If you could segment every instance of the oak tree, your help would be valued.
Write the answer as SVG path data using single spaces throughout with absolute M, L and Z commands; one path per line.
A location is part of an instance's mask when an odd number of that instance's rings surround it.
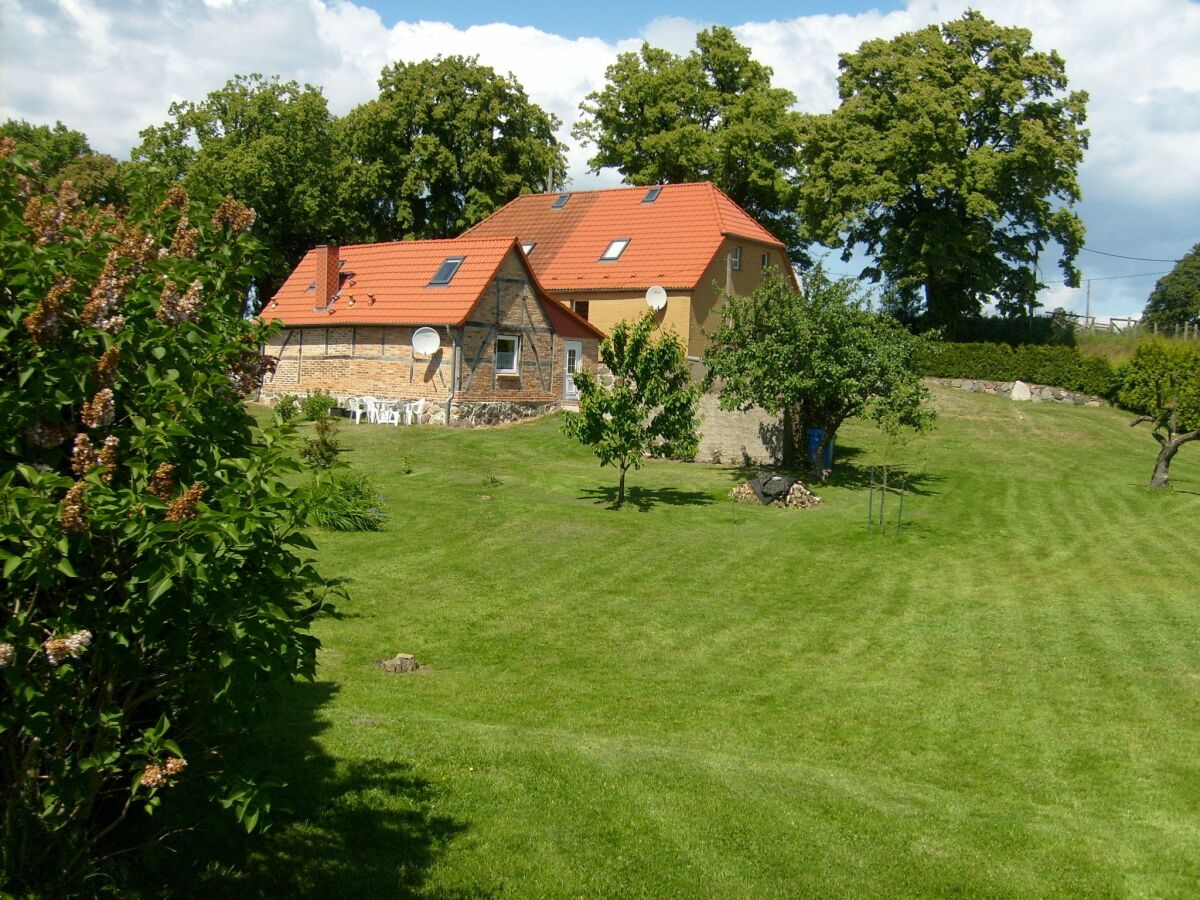
M 171 184 L 182 183 L 192 195 L 215 199 L 232 196 L 256 209 L 258 216 L 252 231 L 267 249 L 265 265 L 254 281 L 259 305 L 276 290 L 307 250 L 340 234 L 334 169 L 333 118 L 320 88 L 253 74 L 237 76 L 199 102 L 188 101 L 171 104 L 169 122 L 142 131 L 142 142 L 134 151 L 131 178 L 145 197 L 158 197 Z
M 1144 324 L 1168 328 L 1189 324 L 1200 325 L 1200 244 L 1196 244 L 1189 252 L 1176 263 L 1171 272 L 1157 282 L 1148 300 L 1143 316 Z
M 551 170 L 559 184 L 566 167 L 564 148 L 554 136 L 560 120 L 531 101 L 512 75 L 502 76 L 473 57 L 438 57 L 414 63 L 396 62 L 381 71 L 378 97 L 352 110 L 337 126 L 339 204 L 348 218 L 347 229 L 360 240 L 454 237 L 523 192 L 543 190 Z
M 616 167 L 627 183 L 636 185 L 710 180 L 795 251 L 800 249 L 796 191 L 797 143 L 802 116 L 791 108 L 797 99 L 789 90 L 771 86 L 772 69 L 752 58 L 749 49 L 738 42 L 729 27 L 715 27 L 697 34 L 695 50 L 683 57 L 644 43 L 640 51 L 624 53 L 607 69 L 605 89 L 591 93 L 581 105 L 582 117 L 572 132 L 577 139 L 596 147 L 588 165 L 596 172 L 605 167 Z
M 1068 285 L 1079 284 L 1074 261 L 1083 243 L 1084 226 L 1072 208 L 1081 196 L 1076 174 L 1087 144 L 1084 91 L 1068 92 L 1064 61 L 1057 52 L 1034 51 L 1028 29 L 1001 26 L 970 10 L 959 19 L 887 39 L 870 40 L 839 59 L 839 108 L 807 119 L 803 141 L 802 215 L 810 238 L 843 249 L 844 261 L 859 247 L 873 260 L 863 273 L 875 281 L 888 278 L 898 289 L 922 289 L 927 323 L 940 326 L 980 312 L 983 302 L 993 299 L 1007 315 L 1032 309 L 1040 283 L 1037 261 L 1053 241 L 1061 248 L 1060 267 Z

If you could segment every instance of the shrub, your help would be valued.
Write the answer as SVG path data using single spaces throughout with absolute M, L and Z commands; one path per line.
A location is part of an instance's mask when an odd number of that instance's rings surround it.
M 304 491 L 309 520 L 323 528 L 339 531 L 377 531 L 386 522 L 386 516 L 382 509 L 382 498 L 373 482 L 366 474 L 347 469 L 338 469 L 316 475 Z
M 1007 344 L 930 342 L 918 353 L 917 364 L 922 375 L 933 377 L 995 381 L 1021 381 L 1060 387 L 1070 391 L 1110 397 L 1118 384 L 1112 368 L 1104 359 L 1083 355 L 1076 348 L 1059 345 L 1022 345 L 1015 348 Z
M 337 401 L 327 392 L 317 391 L 307 396 L 301 403 L 301 408 L 305 418 L 314 422 L 328 417 L 332 410 L 338 406 Z
M 283 423 L 288 423 L 294 420 L 296 416 L 300 411 L 300 399 L 295 395 L 291 394 L 287 394 L 282 396 L 278 399 L 274 408 L 274 413 Z
M 301 529 L 301 506 L 277 475 L 290 464 L 279 421 L 259 427 L 241 403 L 271 367 L 258 350 L 270 330 L 239 315 L 250 277 L 261 266 L 259 246 L 245 233 L 254 213 L 228 200 L 210 215 L 176 187 L 160 207 L 122 216 L 81 207 L 68 183 L 50 197 L 37 190 L 35 170 L 0 140 L 0 342 L 0 560 L 4 616 L 0 620 L 0 892 L 58 894 L 80 890 L 102 837 L 108 854 L 128 839 L 124 821 L 177 797 L 171 787 L 186 778 L 191 793 L 232 806 L 242 822 L 256 822 L 244 773 L 227 769 L 222 751 L 230 735 L 256 714 L 278 681 L 313 674 L 318 641 L 306 630 L 322 608 L 327 587 L 296 549 L 311 546 Z
M 300 452 L 302 457 L 311 469 L 327 469 L 335 466 L 342 449 L 337 440 L 338 428 L 336 421 L 326 414 L 314 421 L 315 436 L 305 442 Z

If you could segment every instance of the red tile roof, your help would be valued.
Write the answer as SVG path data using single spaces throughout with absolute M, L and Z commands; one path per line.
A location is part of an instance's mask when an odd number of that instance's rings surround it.
M 308 252 L 262 312 L 263 319 L 281 319 L 286 326 L 315 325 L 331 326 L 372 325 L 463 324 L 510 252 L 522 257 L 512 236 L 502 238 L 402 241 L 337 247 L 341 263 L 340 294 L 324 309 L 310 286 L 314 284 L 324 250 L 318 248 Z M 602 338 L 603 334 L 547 293 L 533 271 L 529 271 L 532 287 L 561 336 Z M 464 257 L 448 285 L 430 285 L 431 280 L 447 257 Z
M 663 185 L 655 202 L 643 203 L 649 186 L 572 192 L 564 207 L 552 209 L 557 194 L 522 195 L 464 233 L 463 239 L 518 237 L 522 244 L 536 243 L 528 258 L 544 287 L 557 292 L 586 289 L 644 289 L 655 284 L 672 289 L 692 290 L 700 281 L 726 235 L 740 237 L 783 248 L 783 244 L 710 182 Z M 611 241 L 624 238 L 631 242 L 616 261 L 599 261 Z

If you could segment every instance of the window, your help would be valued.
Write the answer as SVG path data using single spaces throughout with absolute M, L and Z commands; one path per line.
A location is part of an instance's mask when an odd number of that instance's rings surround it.
M 556 197 L 552 204 L 551 209 L 561 209 L 566 205 L 570 197 L 570 193 L 562 193 Z
M 519 337 L 510 335 L 497 335 L 495 345 L 495 373 L 513 375 L 518 374 L 519 368 L 519 362 L 520 342 Z
M 764 269 L 769 268 L 771 264 L 770 257 L 770 252 L 762 253 L 762 266 Z
M 630 242 L 630 239 L 614 239 L 608 246 L 601 257 L 601 261 L 616 261 L 621 255 Z
M 529 256 L 537 245 L 535 241 L 521 244 L 523 252 L 527 256 Z
M 590 301 L 585 301 L 576 300 L 571 302 L 571 308 L 582 318 L 587 320 L 589 316 L 589 311 Z
M 446 258 L 437 271 L 430 282 L 431 285 L 442 285 L 449 284 L 465 258 L 464 256 Z
M 740 270 L 741 268 L 742 247 L 735 247 L 731 255 L 732 265 L 732 270 Z
M 653 203 L 658 197 L 662 190 L 661 186 L 656 186 L 649 189 L 643 198 L 642 203 Z

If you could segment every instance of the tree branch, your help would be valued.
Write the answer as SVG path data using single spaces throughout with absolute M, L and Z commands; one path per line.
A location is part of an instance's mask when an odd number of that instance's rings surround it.
M 1153 417 L 1146 415 L 1141 415 L 1130 422 L 1130 427 L 1134 427 L 1140 424 L 1148 422 L 1156 422 Z

